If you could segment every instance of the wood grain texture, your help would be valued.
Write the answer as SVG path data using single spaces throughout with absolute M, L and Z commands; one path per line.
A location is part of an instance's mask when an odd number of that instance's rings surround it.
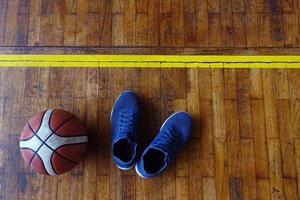
M 298 126 L 299 122 L 299 100 L 294 97 L 300 89 L 299 70 L 271 69 L 246 73 L 249 78 L 238 82 L 238 76 L 245 76 L 245 71 L 229 69 L 143 69 L 52 68 L 34 68 L 12 69 L 2 68 L 0 83 L 0 125 L 1 131 L 0 150 L 0 168 L 1 172 L 0 189 L 2 199 L 38 199 L 46 195 L 48 199 L 65 199 L 66 197 L 74 199 L 192 199 L 298 199 L 298 189 L 300 158 Z M 123 172 L 116 168 L 111 159 L 110 144 L 109 114 L 115 98 L 121 91 L 128 89 L 135 90 L 141 99 L 143 115 L 141 122 L 141 132 L 152 137 L 145 136 L 146 144 L 154 136 L 163 120 L 175 110 L 188 110 L 194 118 L 194 128 L 189 143 L 178 155 L 176 159 L 160 177 L 148 180 L 140 179 L 133 171 Z M 91 140 L 88 155 L 76 168 L 61 176 L 52 178 L 35 174 L 26 167 L 21 159 L 17 140 L 22 127 L 28 119 L 36 113 L 49 107 L 62 108 L 73 112 L 87 125 Z M 285 88 L 276 90 L 276 85 L 270 83 L 279 74 L 290 74 L 286 78 L 289 92 L 285 93 Z M 11 81 L 14 77 L 18 77 L 18 82 Z M 251 134 L 244 135 L 247 129 Z M 270 101 L 275 107 L 270 108 Z M 249 106 L 249 110 L 242 107 Z M 259 92 L 262 88 L 264 93 Z
M 144 200 L 177 199 L 205 200 L 210 199 L 300 199 L 300 69 L 217 69 L 89 68 L 46 68 L 0 68 L 0 199 L 140 199 Z M 35 54 L 198 54 L 257 55 L 281 55 L 300 54 L 300 2 L 291 0 L 150 0 L 0 0 L 0 53 Z M 194 125 L 190 141 L 161 176 L 147 180 L 139 178 L 133 170 L 124 172 L 116 168 L 111 158 L 109 115 L 114 101 L 120 92 L 127 89 L 131 89 L 137 92 L 141 100 L 141 132 L 144 136 L 141 145 L 146 146 L 156 134 L 161 124 L 174 111 L 185 110 L 193 115 Z M 22 161 L 18 146 L 18 137 L 26 121 L 38 112 L 50 107 L 65 109 L 74 113 L 87 125 L 90 135 L 90 142 L 87 156 L 76 168 L 61 176 L 52 178 L 39 175 L 29 170 Z
M 0 46 L 93 46 L 102 47 L 117 46 L 128 47 L 137 46 L 184 47 L 237 47 L 241 48 L 252 47 L 300 47 L 300 21 L 299 2 L 290 0 L 279 1 L 261 0 L 256 1 L 252 0 L 247 1 L 239 0 L 190 0 L 186 1 L 180 0 L 155 0 L 151 1 L 141 0 L 65 0 L 61 1 L 53 0 L 0 0 Z

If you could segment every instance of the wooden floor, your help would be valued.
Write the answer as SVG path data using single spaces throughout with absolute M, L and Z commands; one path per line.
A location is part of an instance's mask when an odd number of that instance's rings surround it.
M 150 46 L 173 47 L 300 47 L 300 0 L 150 0 L 40 0 L 0 0 L 0 46 L 104 46 L 108 47 L 115 46 Z
M 232 199 L 299 199 L 300 195 L 300 69 L 191 69 L 141 68 L 0 68 L 0 200 L 31 199 L 147 199 L 151 200 L 168 199 Z M 300 54 L 300 0 L 33 0 L 0 0 L 0 53 L 77 54 L 118 53 L 141 54 L 281 54 Z M 191 138 L 188 144 L 162 176 L 147 180 L 139 178 L 133 170 L 124 172 L 117 169 L 111 159 L 109 117 L 113 103 L 118 94 L 125 89 L 131 89 L 137 92 L 141 100 L 142 113 L 140 131 L 143 146 L 147 145 L 155 135 L 163 121 L 174 111 L 185 110 L 191 113 L 194 119 L 194 127 Z M 21 158 L 18 143 L 20 132 L 28 119 L 37 113 L 50 107 L 66 109 L 76 114 L 87 124 L 90 136 L 89 151 L 84 161 L 77 167 L 68 173 L 57 177 L 42 176 L 32 172 L 25 166 Z
M 300 70 L 218 69 L 106 69 L 26 68 L 18 69 L 3 68 L 1 72 L 0 83 L 0 126 L 1 130 L 0 141 L 0 199 L 83 199 L 136 199 L 269 199 L 298 199 L 300 174 Z M 109 115 L 114 100 L 119 93 L 126 89 L 132 89 L 137 92 L 141 99 L 142 112 L 140 133 L 144 144 L 148 144 L 157 132 L 164 119 L 173 112 L 179 110 L 187 110 L 194 116 L 194 128 L 190 142 L 162 176 L 145 181 L 137 176 L 133 170 L 124 173 L 118 169 L 111 160 L 110 145 Z M 18 139 L 22 127 L 32 115 L 49 107 L 66 109 L 76 114 L 87 124 L 90 135 L 90 150 L 84 162 L 67 174 L 52 178 L 38 175 L 30 171 L 21 160 L 18 145 Z

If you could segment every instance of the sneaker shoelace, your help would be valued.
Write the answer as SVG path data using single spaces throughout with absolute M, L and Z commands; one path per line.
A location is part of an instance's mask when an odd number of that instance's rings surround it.
M 124 110 L 123 109 L 120 113 L 119 124 L 119 133 L 121 137 L 125 137 L 127 136 L 126 134 L 130 132 L 132 132 L 133 122 L 133 117 L 134 119 L 133 113 L 132 111 Z
M 167 128 L 166 128 L 158 134 L 162 134 L 161 135 L 158 139 L 156 143 L 157 147 L 164 150 L 166 152 L 170 152 L 170 151 L 175 143 L 177 139 L 177 136 L 176 131 L 172 126 Z

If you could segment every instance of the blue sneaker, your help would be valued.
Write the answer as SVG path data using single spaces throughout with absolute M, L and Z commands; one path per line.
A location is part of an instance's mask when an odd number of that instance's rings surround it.
M 145 150 L 141 156 L 140 159 L 135 166 L 135 169 L 138 175 L 144 178 L 150 178 L 159 175 L 167 166 L 175 155 L 181 148 L 188 141 L 192 125 L 192 119 L 190 115 L 186 112 L 176 112 L 169 117 L 162 125 L 160 131 L 149 146 Z
M 133 167 L 136 163 L 137 149 L 136 135 L 138 112 L 139 112 L 138 103 L 138 97 L 134 92 L 130 91 L 126 91 L 119 95 L 112 109 L 111 114 L 110 120 L 112 133 L 112 147 L 113 159 L 117 166 L 119 168 L 123 170 L 127 170 Z

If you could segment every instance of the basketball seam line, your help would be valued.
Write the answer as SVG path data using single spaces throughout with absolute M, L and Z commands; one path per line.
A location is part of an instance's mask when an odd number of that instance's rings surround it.
M 30 166 L 32 161 L 34 157 L 38 152 L 40 148 L 44 145 L 45 145 L 50 149 L 53 151 L 52 154 L 55 153 L 56 153 L 68 161 L 74 164 L 75 164 L 79 163 L 69 159 L 55 150 L 51 148 L 47 143 L 46 145 L 46 141 L 55 133 L 52 132 L 45 140 L 44 142 L 42 139 L 35 133 L 37 132 L 34 132 L 30 124 L 29 123 L 28 121 L 28 125 L 30 129 L 34 135 L 35 136 L 39 139 L 42 143 L 34 154 L 29 163 L 29 167 Z M 52 162 L 50 162 L 51 164 L 52 166 Z
M 53 149 L 48 146 L 45 142 L 51 137 L 52 133 L 44 140 L 46 141 L 43 141 L 34 131 L 33 133 L 42 143 L 39 147 L 34 153 L 34 154 L 31 159 L 29 163 L 29 166 L 31 166 L 31 163 L 35 156 L 36 155 L 38 155 L 38 152 L 40 149 L 44 144 L 53 151 Z M 41 159 L 42 161 L 44 160 L 42 159 Z M 53 155 L 53 152 L 52 153 Z
M 49 123 L 49 126 L 50 129 L 53 133 L 54 134 L 58 136 L 67 138 L 70 137 L 87 136 L 85 135 L 81 135 L 67 136 L 61 136 L 61 135 L 57 133 L 57 129 L 58 130 L 63 127 L 66 123 L 75 118 L 77 117 L 74 115 L 73 116 L 64 121 L 59 127 L 54 130 L 53 131 L 51 127 Z M 50 118 L 49 121 L 51 120 Z
M 44 168 L 44 171 L 48 174 L 49 174 L 45 166 L 42 158 L 37 154 L 34 155 L 36 156 L 43 162 L 41 162 Z
M 50 127 L 51 131 L 57 134 L 56 131 L 63 127 L 66 123 L 74 118 L 75 118 L 74 114 L 73 116 L 64 121 L 60 126 L 59 124 L 59 128 L 58 126 L 55 130 L 52 130 L 51 126 L 50 125 L 49 123 L 49 129 Z M 49 122 L 50 124 L 51 118 L 50 116 Z
M 34 131 L 29 122 L 31 121 L 28 121 L 28 126 L 30 130 L 31 130 L 33 135 L 26 139 L 20 140 L 21 141 L 25 141 L 29 140 L 33 137 L 34 137 L 35 134 L 33 133 L 35 133 L 40 129 L 42 122 L 41 124 L 42 120 L 40 123 L 38 129 L 37 127 L 37 131 Z M 46 112 L 46 110 L 43 114 L 43 115 L 41 119 L 43 120 L 44 116 Z
M 71 162 L 73 164 L 77 164 L 80 162 L 76 162 L 66 157 L 50 147 L 48 144 L 46 144 L 47 140 L 54 134 L 60 136 L 60 135 L 55 132 L 65 125 L 65 123 L 66 123 L 76 117 L 74 115 L 63 122 L 59 127 L 54 130 L 51 129 L 50 123 L 52 115 L 53 114 L 55 110 L 54 109 L 49 118 L 48 125 L 48 126 L 51 131 L 51 133 L 44 141 L 36 134 L 39 130 L 41 126 L 41 122 L 38 129 L 35 132 L 28 121 L 28 126 L 31 131 L 33 135 L 25 140 L 21 140 L 21 141 L 25 141 L 30 139 L 35 136 L 39 139 L 42 143 L 36 151 L 32 151 L 34 152 L 34 154 L 30 160 L 28 165 L 31 166 L 32 161 L 37 154 L 40 157 L 38 154 L 38 152 L 43 145 L 45 145 L 51 150 L 53 151 L 51 156 L 50 159 L 50 163 L 52 167 L 52 168 L 56 173 L 56 171 L 53 166 L 51 160 L 54 153 L 56 153 L 67 161 Z M 46 112 L 44 112 L 42 117 L 42 121 L 43 119 Z M 79 144 L 83 144 L 88 142 L 83 142 L 81 143 L 76 143 Z M 44 167 L 45 168 L 44 164 L 42 161 L 42 163 Z M 63 145 L 61 147 L 65 146 L 67 145 Z M 47 174 L 49 174 L 47 171 L 46 169 Z M 40 160 L 44 161 L 42 159 Z M 67 144 L 70 145 L 72 144 Z

